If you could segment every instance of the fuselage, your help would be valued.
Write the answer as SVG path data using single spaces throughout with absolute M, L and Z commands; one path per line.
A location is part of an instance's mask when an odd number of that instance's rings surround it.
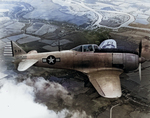
M 38 59 L 38 62 L 34 65 L 40 67 L 53 68 L 70 69 L 79 71 L 84 73 L 88 73 L 97 71 L 103 68 L 117 68 L 122 69 L 126 71 L 130 71 L 134 70 L 138 68 L 139 58 L 138 60 L 138 55 L 130 53 L 114 53 L 108 52 L 110 53 L 101 52 L 97 53 L 90 51 L 92 52 L 80 52 L 71 50 L 68 50 L 64 51 L 59 51 L 43 53 L 29 53 L 22 55 L 20 56 L 22 57 L 17 56 L 16 59 Z

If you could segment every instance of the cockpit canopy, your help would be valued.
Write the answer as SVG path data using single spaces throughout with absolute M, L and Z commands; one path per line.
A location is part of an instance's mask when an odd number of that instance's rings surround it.
M 88 52 L 93 51 L 94 52 L 97 48 L 98 50 L 98 45 L 94 44 L 88 44 L 84 45 L 81 45 L 74 48 L 71 50 L 82 52 Z
M 104 41 L 99 45 L 99 46 L 95 44 L 90 44 L 80 45 L 72 49 L 73 50 L 81 52 L 92 52 L 90 51 L 95 52 L 96 50 L 103 49 L 116 49 L 117 48 L 117 44 L 115 40 L 113 39 L 108 39 Z

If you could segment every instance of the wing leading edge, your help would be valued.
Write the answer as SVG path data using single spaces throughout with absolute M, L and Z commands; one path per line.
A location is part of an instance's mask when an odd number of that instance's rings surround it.
M 109 98 L 117 98 L 121 96 L 122 95 L 121 88 L 120 80 L 119 76 L 123 71 L 120 69 L 104 69 L 100 70 L 98 72 L 90 73 L 88 75 L 90 81 L 93 85 L 99 94 L 104 97 Z

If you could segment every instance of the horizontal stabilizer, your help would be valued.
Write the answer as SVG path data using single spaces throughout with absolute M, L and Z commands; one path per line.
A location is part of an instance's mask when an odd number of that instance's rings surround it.
M 122 72 L 122 70 L 118 69 L 113 69 L 107 70 L 103 69 L 105 70 L 99 70 L 98 72 L 90 73 L 88 75 L 90 81 L 93 85 L 99 94 L 104 97 L 109 98 L 116 98 L 120 97 L 122 93 L 121 90 L 120 80 L 119 76 Z
M 26 60 L 22 60 L 19 64 L 18 67 L 18 71 L 24 71 L 31 67 L 33 65 L 37 62 L 39 61 L 35 59 L 24 59 Z

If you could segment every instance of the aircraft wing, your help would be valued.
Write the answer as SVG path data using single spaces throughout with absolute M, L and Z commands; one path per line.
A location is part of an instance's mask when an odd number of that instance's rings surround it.
M 93 85 L 99 94 L 104 97 L 109 98 L 117 98 L 121 96 L 122 95 L 121 88 L 120 80 L 119 76 L 123 71 L 120 69 L 101 69 L 103 70 L 99 70 L 98 72 L 89 73 L 88 76 L 90 81 Z
M 35 59 L 24 59 L 26 60 L 22 60 L 19 64 L 18 67 L 18 71 L 25 71 L 26 70 L 37 62 L 39 61 Z

